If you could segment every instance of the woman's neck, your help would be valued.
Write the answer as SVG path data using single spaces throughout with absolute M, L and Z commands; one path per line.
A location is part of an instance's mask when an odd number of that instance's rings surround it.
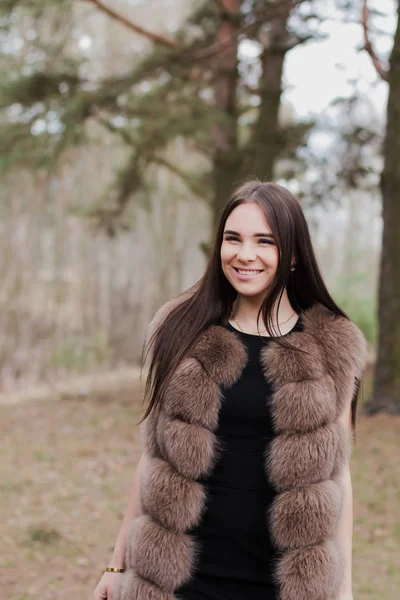
M 244 332 L 257 332 L 257 316 L 262 303 L 259 299 L 255 298 L 238 295 L 233 308 L 231 316 L 231 320 L 237 323 Z M 291 305 L 285 290 L 282 296 L 279 308 L 279 314 L 277 314 L 277 304 L 274 305 L 272 313 L 272 321 L 274 329 L 280 324 L 280 329 L 282 334 L 291 329 L 296 321 L 298 316 Z M 261 331 L 266 330 L 266 325 L 263 320 L 262 315 L 259 316 L 258 329 Z

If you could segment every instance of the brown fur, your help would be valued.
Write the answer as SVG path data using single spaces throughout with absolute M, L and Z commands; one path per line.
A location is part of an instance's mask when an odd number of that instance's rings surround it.
M 145 579 L 153 582 L 161 588 L 171 593 L 189 578 L 197 556 L 194 542 L 190 536 L 182 533 L 178 533 L 159 524 L 147 515 L 142 515 L 133 521 L 127 540 L 127 546 L 134 548 L 140 548 L 140 552 L 133 552 L 130 561 L 127 566 L 133 568 L 137 574 Z
M 331 538 L 322 543 L 294 550 L 288 551 L 278 564 L 276 581 L 280 584 L 281 594 L 280 600 L 336 600 L 336 595 L 339 587 L 341 574 L 344 564 L 337 545 Z
M 333 420 L 335 416 L 336 408 L 335 398 L 336 392 L 334 383 L 330 375 L 323 378 L 312 380 L 307 380 L 285 383 L 276 388 L 273 406 L 271 407 L 275 430 L 278 433 L 286 432 L 291 433 L 302 430 L 311 430 L 320 427 Z M 312 410 L 306 411 L 305 408 L 310 397 L 314 400 Z
M 343 572 L 343 558 L 335 539 L 342 499 L 338 473 L 350 455 L 350 434 L 337 420 L 344 407 L 349 405 L 354 387 L 354 378 L 362 374 L 365 361 L 366 343 L 359 329 L 346 319 L 335 316 L 319 304 L 304 313 L 304 331 L 289 334 L 286 341 L 308 352 L 300 353 L 280 346 L 272 340 L 262 352 L 262 367 L 273 387 L 271 410 L 276 435 L 265 456 L 265 470 L 278 492 L 266 516 L 274 542 L 282 554 L 276 565 L 274 576 L 279 586 L 282 600 L 333 600 Z M 200 337 L 195 346 L 173 375 L 167 389 L 162 408 L 142 422 L 141 431 L 147 464 L 140 483 L 139 501 L 140 515 L 130 526 L 125 557 L 127 569 L 114 592 L 114 600 L 174 600 L 174 591 L 194 573 L 198 553 L 197 541 L 190 534 L 190 529 L 199 523 L 207 504 L 207 489 L 198 479 L 208 474 L 217 459 L 221 448 L 215 435 L 222 398 L 221 386 L 231 386 L 240 376 L 247 360 L 247 351 L 236 334 L 218 326 L 210 326 Z M 148 329 L 153 329 L 177 303 L 176 299 L 161 308 Z
M 142 479 L 140 488 L 142 505 L 145 512 L 165 527 L 182 533 L 198 524 L 204 507 L 205 497 L 205 491 L 202 485 L 181 475 L 165 460 L 152 459 L 148 464 Z
M 215 430 L 218 423 L 218 417 L 221 401 L 221 394 L 218 385 L 208 377 L 201 364 L 195 358 L 185 358 L 173 375 L 165 395 L 163 407 L 166 413 L 171 416 L 182 420 L 186 422 L 199 425 L 211 430 Z M 184 403 L 181 398 L 185 398 Z
M 159 428 L 162 432 L 163 448 L 164 455 L 177 471 L 186 477 L 191 479 L 195 479 L 207 475 L 215 464 L 220 454 L 220 445 L 218 440 L 214 433 L 204 427 L 189 423 L 182 420 L 172 418 L 162 411 L 159 418 Z M 190 438 L 190 445 L 188 448 L 187 441 Z
M 333 535 L 339 514 L 341 503 L 341 490 L 336 482 L 328 480 L 293 489 L 282 493 L 277 496 L 271 507 L 269 517 L 271 525 L 271 532 L 276 545 L 283 549 L 294 549 L 320 543 L 329 536 Z
M 334 469 L 340 436 L 338 424 L 333 423 L 313 430 L 302 433 L 288 434 L 282 434 L 274 438 L 271 444 L 269 453 L 266 459 L 267 472 L 271 481 L 275 486 L 277 490 L 282 491 L 318 482 L 329 478 Z
M 118 576 L 116 583 L 113 589 L 113 600 L 175 600 L 175 596 L 173 594 L 163 590 L 156 585 L 136 574 L 134 570 L 129 568 L 125 572 L 122 576 Z

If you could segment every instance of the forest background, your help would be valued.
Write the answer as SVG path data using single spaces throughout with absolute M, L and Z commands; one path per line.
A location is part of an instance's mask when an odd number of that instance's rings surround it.
M 400 153 L 400 42 L 397 1 L 305 0 L 123 0 L 108 3 L 96 0 L 0 0 L 0 166 L 2 178 L 0 210 L 0 382 L 4 436 L 3 509 L 10 514 L 1 565 L 9 569 L 6 589 L 13 600 L 75 596 L 82 597 L 94 580 L 87 565 L 98 566 L 106 557 L 120 514 L 103 524 L 104 514 L 117 502 L 121 513 L 138 446 L 136 427 L 137 369 L 147 324 L 159 305 L 200 279 L 217 216 L 233 187 L 252 176 L 284 184 L 299 197 L 307 217 L 321 268 L 333 296 L 368 337 L 371 360 L 359 403 L 364 414 L 400 413 L 400 175 L 396 160 Z M 357 599 L 398 598 L 400 531 L 394 519 L 399 505 L 399 476 L 393 461 L 399 429 L 398 418 L 381 415 L 359 421 L 364 457 L 355 450 L 355 482 L 362 500 L 358 507 L 355 542 Z M 364 574 L 368 561 L 375 566 L 368 582 Z M 74 523 L 73 514 L 82 518 L 90 532 Z M 49 557 L 56 561 L 54 577 L 46 566 Z M 23 577 L 18 575 L 22 562 L 28 567 Z M 99 443 L 99 429 L 107 438 Z M 376 556 L 378 539 L 381 559 Z

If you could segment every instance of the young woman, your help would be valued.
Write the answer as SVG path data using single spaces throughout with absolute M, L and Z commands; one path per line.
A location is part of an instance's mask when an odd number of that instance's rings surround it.
M 124 520 L 110 564 L 116 572 L 106 572 L 94 592 L 94 600 L 352 600 L 352 492 L 349 465 L 351 432 L 354 428 L 358 389 L 365 362 L 366 344 L 363 335 L 330 297 L 318 268 L 304 215 L 296 198 L 280 185 L 251 181 L 234 192 L 221 216 L 211 259 L 202 279 L 191 289 L 160 307 L 149 327 L 146 348 L 152 352 L 145 396 L 150 400 L 140 427 L 145 451 L 140 460 Z

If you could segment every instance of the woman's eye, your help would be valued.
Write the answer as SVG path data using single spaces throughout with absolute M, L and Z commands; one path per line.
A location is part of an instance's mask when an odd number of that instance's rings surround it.
M 264 239 L 262 239 L 262 238 L 258 240 L 258 243 L 272 245 L 274 244 L 274 241 L 266 238 Z M 225 236 L 225 241 L 231 241 L 238 242 L 240 241 L 239 238 L 232 236 L 227 236 L 226 238 Z

